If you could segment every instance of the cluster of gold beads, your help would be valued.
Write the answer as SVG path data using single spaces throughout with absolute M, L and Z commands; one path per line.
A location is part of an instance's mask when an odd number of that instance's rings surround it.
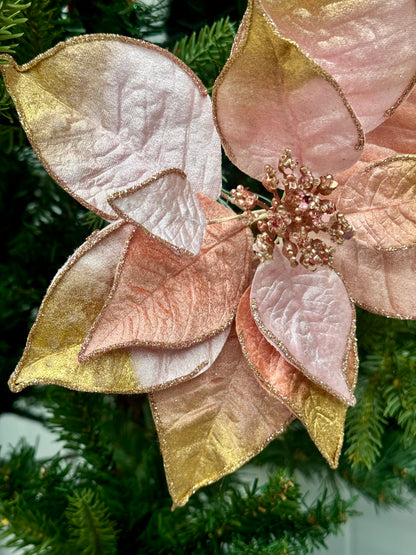
M 333 265 L 334 246 L 328 246 L 321 238 L 323 233 L 327 234 L 333 243 L 340 244 L 353 236 L 354 231 L 343 214 L 337 212 L 334 202 L 325 198 L 335 190 L 338 184 L 330 174 L 315 178 L 306 166 L 298 167 L 298 163 L 292 158 L 290 149 L 286 149 L 279 160 L 278 171 L 267 164 L 262 182 L 266 190 L 273 195 L 269 205 L 257 195 L 241 185 L 231 191 L 231 201 L 243 210 L 249 222 L 257 231 L 254 248 L 257 257 L 264 261 L 272 258 L 276 243 L 281 243 L 284 255 L 293 267 L 300 264 L 311 270 L 316 270 L 319 265 Z

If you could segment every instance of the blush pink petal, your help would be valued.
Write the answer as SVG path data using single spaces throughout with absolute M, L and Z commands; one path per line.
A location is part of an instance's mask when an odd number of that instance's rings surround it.
M 167 388 L 197 376 L 206 371 L 214 362 L 220 353 L 229 335 L 230 326 L 220 333 L 200 343 L 184 349 L 157 349 L 133 348 L 129 350 L 132 364 L 137 380 L 141 387 L 143 392 Z
M 330 172 L 339 172 L 353 164 L 359 157 L 364 142 L 361 126 L 338 84 L 333 78 L 301 51 L 297 45 L 281 36 L 272 20 L 265 15 L 260 0 L 250 0 L 231 56 L 215 84 L 213 92 L 214 113 L 224 148 L 229 158 L 241 169 L 252 177 L 261 180 L 264 174 L 264 164 L 278 166 L 279 157 L 285 148 L 291 148 L 293 157 L 319 175 Z
M 17 107 L 22 123 L 35 150 L 45 167 L 56 181 L 85 206 L 110 219 L 118 218 L 106 200 L 110 194 L 139 184 L 161 171 L 172 168 L 178 168 L 186 173 L 192 189 L 216 199 L 221 191 L 221 161 L 220 142 L 212 120 L 211 101 L 203 85 L 189 68 L 169 52 L 142 41 L 114 35 L 88 35 L 70 39 L 20 67 L 10 58 L 10 64 L 0 66 L 7 87 Z
M 80 361 L 85 360 L 102 352 L 128 346 L 138 346 L 164 348 L 185 348 L 219 333 L 231 323 L 241 295 L 246 288 L 251 265 L 252 251 L 252 235 L 248 228 L 234 219 L 225 222 L 212 224 L 207 227 L 204 244 L 199 255 L 192 257 L 181 256 L 172 249 L 150 237 L 140 230 L 136 231 L 129 244 L 123 263 L 119 267 L 112 292 L 86 339 L 80 353 Z M 208 219 L 226 218 L 235 213 L 209 198 L 200 196 L 201 205 Z
M 365 132 L 370 131 L 384 121 L 386 111 L 392 107 L 408 87 L 416 73 L 416 4 L 413 0 L 321 0 L 263 0 L 263 5 L 267 14 L 272 17 L 280 33 L 298 44 L 319 64 L 337 80 L 363 125 Z
M 155 176 L 141 185 L 115 194 L 108 198 L 110 204 L 123 220 L 129 221 L 134 225 L 138 224 L 147 230 L 150 234 L 163 241 L 176 247 L 181 251 L 194 256 L 200 251 L 203 241 L 207 222 L 196 195 L 193 191 L 184 173 L 180 170 L 172 169 Z
M 366 166 L 349 178 L 344 187 L 340 188 L 336 204 L 338 210 L 346 215 L 349 223 L 355 228 L 355 239 L 373 247 L 385 249 L 395 249 L 416 244 L 416 156 L 404 155 L 390 158 Z
M 393 113 L 387 120 L 366 136 L 367 143 L 383 146 L 393 150 L 397 153 L 408 154 L 412 154 L 416 153 L 416 88 L 415 87 L 409 96 Z
M 350 347 L 354 334 L 354 310 L 343 283 L 335 272 L 327 267 L 319 267 L 314 273 L 302 266 L 292 267 L 283 255 L 280 246 L 275 247 L 273 259 L 260 265 L 254 277 L 251 294 L 251 303 L 253 316 L 261 332 L 272 345 L 293 365 L 300 370 L 310 379 L 343 401 L 353 406 L 355 400 L 345 375 Z
M 337 247 L 334 258 L 335 269 L 340 273 L 347 289 L 355 303 L 368 310 L 389 317 L 405 319 L 416 319 L 416 248 L 411 248 L 394 251 L 383 251 L 368 246 L 363 242 L 352 239 Z

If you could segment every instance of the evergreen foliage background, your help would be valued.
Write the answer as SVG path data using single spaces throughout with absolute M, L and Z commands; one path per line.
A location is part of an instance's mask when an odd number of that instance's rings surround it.
M 65 444 L 65 449 L 52 459 L 38 460 L 34 448 L 22 441 L 14 451 L 0 453 L 0 541 L 11 546 L 25 546 L 29 554 L 204 554 L 303 554 L 323 544 L 328 534 L 336 532 L 354 511 L 352 497 L 357 491 L 381 505 L 404 504 L 416 493 L 416 323 L 382 318 L 359 310 L 358 315 L 358 336 L 361 362 L 356 406 L 348 411 L 345 444 L 338 471 L 330 470 L 299 423 L 294 422 L 282 438 L 275 441 L 249 464 L 267 468 L 269 479 L 265 486 L 243 482 L 238 472 L 194 495 L 186 507 L 172 511 L 154 427 L 145 397 L 84 394 L 53 387 L 28 388 L 18 396 L 10 394 L 6 382 L 19 358 L 38 307 L 52 277 L 69 256 L 102 221 L 75 202 L 51 180 L 33 154 L 20 127 L 12 104 L 0 81 L 0 197 L 2 220 L 0 276 L 1 359 L 1 410 L 40 420 Z M 238 23 L 245 8 L 245 1 L 162 0 L 150 6 L 135 0 L 5 0 L 0 2 L 0 53 L 12 53 L 21 64 L 68 37 L 84 33 L 109 32 L 138 37 L 164 45 L 191 66 L 209 89 L 227 58 Z M 305 505 L 294 472 L 319 479 L 329 487 L 311 505 Z M 233 186 L 247 179 L 227 162 L 224 167 L 225 180 Z M 341 483 L 351 486 L 351 498 L 344 500 L 337 491 Z

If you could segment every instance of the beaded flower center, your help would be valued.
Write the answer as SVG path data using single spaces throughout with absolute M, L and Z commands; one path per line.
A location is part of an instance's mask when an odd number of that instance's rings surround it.
M 265 175 L 262 181 L 263 187 L 274 196 L 268 203 L 260 199 L 259 195 L 240 185 L 231 191 L 229 200 L 243 210 L 248 222 L 257 234 L 254 245 L 255 254 L 262 261 L 272 258 L 275 244 L 282 244 L 283 253 L 293 267 L 300 264 L 313 271 L 320 265 L 332 266 L 335 248 L 326 244 L 322 238 L 325 233 L 333 243 L 340 244 L 353 236 L 354 231 L 343 214 L 337 212 L 334 202 L 323 197 L 330 195 L 338 185 L 331 174 L 315 178 L 306 166 L 301 166 L 292 158 L 290 149 L 286 149 L 279 160 L 278 171 L 269 165 L 265 165 Z

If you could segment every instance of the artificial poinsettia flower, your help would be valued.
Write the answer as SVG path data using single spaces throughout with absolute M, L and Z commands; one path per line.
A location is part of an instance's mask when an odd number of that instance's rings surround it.
M 3 72 L 31 140 L 50 172 L 65 184 L 60 174 L 74 147 L 83 170 L 71 169 L 79 177 L 85 173 L 93 183 L 92 196 L 108 203 L 114 212 L 104 214 L 123 218 L 88 239 L 58 274 L 44 300 L 21 362 L 9 382 L 14 391 L 34 383 L 54 383 L 88 391 L 132 392 L 151 391 L 151 404 L 161 444 L 169 488 L 175 503 L 182 506 L 195 490 L 238 468 L 282 432 L 295 415 L 305 424 L 311 437 L 332 466 L 336 466 L 342 443 L 344 419 L 348 405 L 354 403 L 353 392 L 357 368 L 354 313 L 349 290 L 325 261 L 338 261 L 338 252 L 360 236 L 345 242 L 334 254 L 325 246 L 317 254 L 285 237 L 286 250 L 274 238 L 262 252 L 261 233 L 255 244 L 258 252 L 272 257 L 259 265 L 251 282 L 252 235 L 242 219 L 214 201 L 220 190 L 207 191 L 190 179 L 190 160 L 205 167 L 205 142 L 197 142 L 193 159 L 186 154 L 200 123 L 196 113 L 178 117 L 187 140 L 170 143 L 169 120 L 163 115 L 171 101 L 168 89 L 161 96 L 153 86 L 153 74 L 161 65 L 152 62 L 137 94 L 143 96 L 141 126 L 131 134 L 145 129 L 144 147 L 161 117 L 166 127 L 143 158 L 147 173 L 143 179 L 128 165 L 127 188 L 111 188 L 118 175 L 118 158 L 110 147 L 108 164 L 97 168 L 101 155 L 90 148 L 85 158 L 79 157 L 76 130 L 97 121 L 88 114 L 97 109 L 96 98 L 84 97 L 84 90 L 95 90 L 92 82 L 80 92 L 66 90 L 70 83 L 76 89 L 89 73 L 87 50 L 80 56 L 85 68 L 82 80 L 74 67 L 67 75 L 68 55 L 59 66 L 58 110 L 64 109 L 74 94 L 77 109 L 57 127 L 59 161 L 49 162 L 42 152 L 49 142 L 35 137 L 18 97 L 26 90 L 27 107 L 32 94 L 41 97 L 56 77 L 55 69 L 41 69 L 44 62 L 84 41 L 77 38 L 21 68 L 11 65 Z M 307 166 L 317 175 L 341 172 L 360 158 L 364 137 L 357 110 L 342 91 L 338 74 L 333 77 L 323 67 L 325 56 L 313 61 L 292 38 L 284 38 L 277 28 L 270 10 L 278 4 L 251 1 L 228 63 L 214 90 L 216 120 L 227 155 L 252 177 L 263 179 L 265 165 L 278 168 L 282 151 L 289 147 L 300 162 L 301 176 L 283 167 L 281 183 L 296 183 L 296 207 L 309 213 L 310 196 L 305 195 L 305 183 L 311 183 L 314 197 L 333 182 L 327 175 L 315 181 Z M 342 17 L 359 20 L 357 32 L 349 43 L 350 29 L 339 33 L 340 68 L 365 34 L 365 30 L 383 23 L 364 16 L 364 3 L 338 3 L 339 12 L 328 3 L 317 3 L 331 15 L 333 28 L 342 29 Z M 89 45 L 101 41 L 105 52 L 104 61 L 92 78 L 102 75 L 103 97 L 109 82 L 119 118 L 128 64 L 112 55 L 113 44 L 125 43 L 121 38 L 84 38 Z M 197 218 L 206 234 L 191 249 L 192 228 L 186 228 L 186 241 L 177 243 L 174 221 L 190 197 L 203 215 Z M 331 209 L 337 190 L 328 197 L 327 208 L 306 218 L 317 231 L 329 226 L 333 233 L 349 234 L 343 222 Z M 386 93 L 383 110 L 393 105 L 388 94 L 397 100 L 408 87 L 412 56 L 403 49 L 406 71 L 377 89 Z M 383 80 L 391 55 L 388 34 L 403 37 L 400 24 L 374 39 L 374 48 L 384 50 L 383 62 L 376 64 L 374 75 Z M 186 175 L 191 187 L 181 189 L 183 201 L 173 202 L 165 176 L 182 183 Z M 39 132 L 46 134 L 45 124 L 50 121 L 49 138 L 54 136 L 54 114 L 40 102 L 33 114 L 47 113 Z M 39 75 L 26 82 L 41 85 L 30 92 L 27 84 L 16 92 L 12 90 L 24 73 L 38 67 Z M 128 39 L 127 44 L 148 48 L 178 67 L 176 60 L 160 51 Z M 141 203 L 151 208 L 145 214 L 157 227 L 147 228 L 141 218 Z M 108 59 L 111 67 L 123 66 L 123 75 L 106 76 Z M 101 191 L 101 180 L 95 181 L 95 174 L 111 176 L 106 190 Z M 381 107 L 368 118 L 375 126 L 382 116 Z M 370 106 L 368 91 L 360 118 L 364 121 Z M 75 129 L 73 140 L 58 142 L 68 129 Z M 144 203 L 140 193 L 153 190 L 156 194 Z M 413 22 L 411 10 L 403 2 L 404 17 Z M 130 57 L 142 69 L 138 50 Z M 149 120 L 145 110 L 155 107 L 154 118 Z M 106 129 L 106 111 L 97 126 Z M 325 17 L 319 16 L 318 28 L 325 29 Z M 263 210 L 271 212 L 280 205 L 276 194 L 274 206 Z M 181 70 L 197 84 L 190 72 L 181 66 Z M 93 65 L 98 66 L 103 57 L 97 54 Z M 171 149 L 183 156 L 169 158 Z M 125 159 L 122 154 L 119 160 L 123 171 Z M 189 124 L 195 134 L 184 132 Z M 116 131 L 124 138 L 122 125 Z M 175 122 L 176 110 L 169 112 Z

